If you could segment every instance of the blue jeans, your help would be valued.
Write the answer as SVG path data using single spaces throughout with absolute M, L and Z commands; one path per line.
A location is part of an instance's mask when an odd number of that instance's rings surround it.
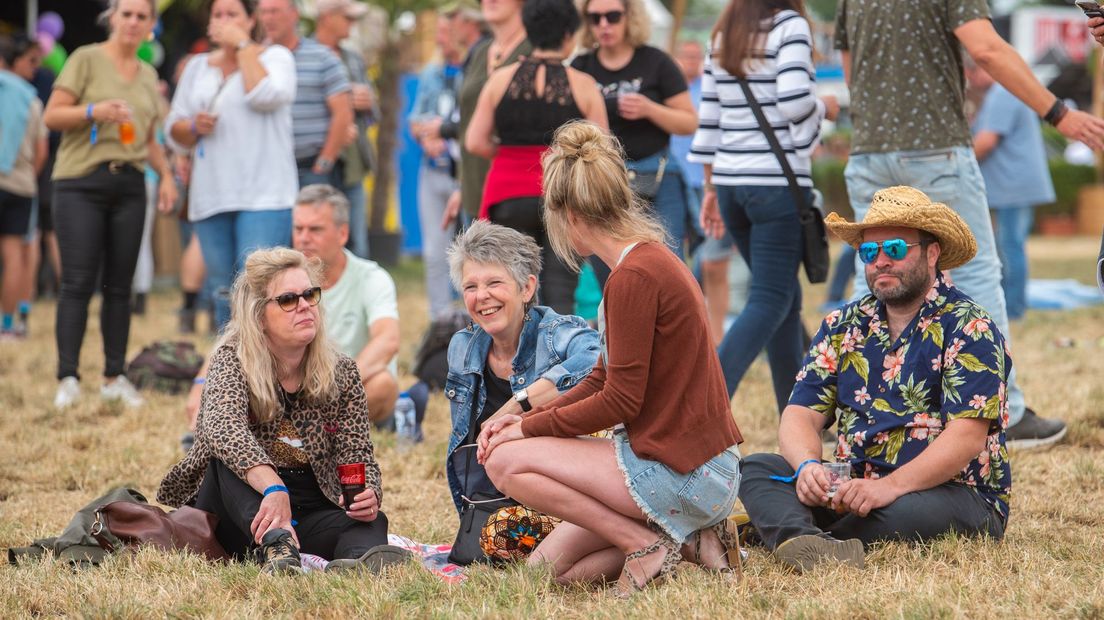
M 365 204 L 366 197 L 363 184 L 352 184 L 341 188 L 350 204 L 349 231 L 349 239 L 347 245 L 351 252 L 361 258 L 369 259 L 369 246 Z
M 853 154 L 846 165 L 845 178 L 856 221 L 862 221 L 877 190 L 897 185 L 908 185 L 925 192 L 931 200 L 946 204 L 961 216 L 974 234 L 978 247 L 977 255 L 965 265 L 951 271 L 952 283 L 989 312 L 997 327 L 1011 347 L 1011 341 L 1004 294 L 1001 285 L 1001 266 L 989 214 L 984 182 L 972 150 L 968 145 L 935 150 Z M 1016 381 L 1014 368 L 1010 371 L 1008 384 L 1009 426 L 1019 423 L 1024 411 L 1024 396 Z M 856 299 L 869 293 L 863 265 L 856 263 L 855 288 L 851 298 Z
M 682 175 L 677 166 L 667 164 L 655 196 L 651 201 L 654 211 L 670 236 L 669 245 L 681 261 L 685 258 L 684 249 L 684 241 L 688 214 L 687 191 Z M 669 157 L 669 153 L 665 149 L 653 155 L 637 160 L 626 161 L 627 168 L 643 173 L 655 173 L 658 169 L 660 161 L 663 157 Z M 604 277 L 602 283 L 604 287 Z
M 718 351 L 730 398 L 735 393 L 742 378 L 761 350 L 766 347 L 776 400 L 780 412 L 787 404 L 803 355 L 803 331 L 800 315 L 802 294 L 798 278 L 798 270 L 802 255 L 801 229 L 789 187 L 747 186 L 717 186 L 718 205 L 725 224 L 751 271 L 751 281 L 748 302 L 725 334 Z
M 1002 266 L 1002 283 L 1007 309 L 1007 313 L 1010 320 L 1023 318 L 1027 308 L 1026 288 L 1028 277 L 1028 265 L 1025 244 L 1034 220 L 1034 207 L 1029 205 L 994 207 L 992 210 L 996 224 L 995 237 L 998 253 Z
M 207 285 L 213 290 L 216 322 L 220 331 L 230 320 L 230 289 L 234 279 L 244 265 L 245 258 L 255 249 L 279 246 L 290 246 L 292 220 L 290 208 L 277 210 L 255 211 L 239 211 L 220 213 L 193 223 L 199 239 L 207 271 Z

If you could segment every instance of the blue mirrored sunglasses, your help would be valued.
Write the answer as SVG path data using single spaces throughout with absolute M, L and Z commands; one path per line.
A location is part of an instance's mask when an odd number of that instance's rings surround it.
M 865 242 L 859 245 L 858 252 L 860 259 L 865 265 L 874 262 L 877 258 L 880 249 L 885 252 L 886 256 L 894 260 L 900 260 L 904 258 L 911 247 L 922 245 L 923 242 L 909 243 L 900 238 L 886 239 L 880 243 L 876 242 Z

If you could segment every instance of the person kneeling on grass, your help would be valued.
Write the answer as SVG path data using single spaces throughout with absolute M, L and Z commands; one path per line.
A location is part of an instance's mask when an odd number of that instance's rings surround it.
M 157 500 L 171 506 L 191 505 L 219 516 L 216 537 L 225 550 L 239 559 L 247 557 L 254 544 L 261 545 L 257 555 L 266 572 L 300 569 L 299 549 L 332 560 L 327 569 L 362 567 L 375 572 L 410 556 L 405 550 L 387 545 L 387 518 L 381 513 L 381 472 L 374 456 L 365 394 L 355 361 L 337 352 L 325 335 L 320 308 L 320 263 L 292 249 L 278 248 L 251 253 L 232 288 L 232 316 L 212 355 L 197 420 L 194 448 L 163 478 Z M 337 465 L 364 463 L 367 486 L 344 511 Z
M 713 347 L 702 293 L 686 266 L 665 244 L 664 228 L 632 192 L 619 143 L 594 124 L 573 121 L 560 128 L 542 161 L 545 216 L 553 248 L 566 263 L 577 268 L 583 256 L 595 254 L 611 269 L 599 315 L 602 352 L 590 375 L 571 391 L 521 416 L 510 413 L 485 426 L 478 439 L 478 458 L 497 488 L 527 506 L 563 520 L 528 558 L 531 564 L 549 564 L 559 582 L 598 581 L 620 576 L 618 592 L 627 595 L 669 574 L 683 557 L 717 571 L 737 568 L 738 549 L 726 518 L 733 507 L 739 482 L 739 431 L 731 416 L 723 375 Z M 616 426 L 613 439 L 577 437 Z
M 1006 384 L 1012 364 L 1004 340 L 986 310 L 949 284 L 945 272 L 973 258 L 977 244 L 968 226 L 955 212 L 911 187 L 894 187 L 877 192 L 862 223 L 849 223 L 832 213 L 826 220 L 829 230 L 857 249 L 871 294 L 830 313 L 820 326 L 779 425 L 779 454 L 753 454 L 744 460 L 740 497 L 762 540 L 784 564 L 800 571 L 811 569 L 820 559 L 833 559 L 862 568 L 865 546 L 880 540 L 925 541 L 949 532 L 1002 538 L 1009 513 L 1011 466 L 1005 444 L 1008 410 Z M 821 460 L 820 434 L 838 412 L 837 462 L 848 464 L 856 479 L 833 481 Z

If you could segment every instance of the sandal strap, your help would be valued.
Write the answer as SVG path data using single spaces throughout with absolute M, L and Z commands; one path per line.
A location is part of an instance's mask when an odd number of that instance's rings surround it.
M 664 580 L 673 574 L 681 560 L 681 547 L 671 539 L 664 531 L 656 529 L 659 536 L 657 541 L 646 547 L 626 555 L 625 571 L 629 571 L 629 563 L 656 552 L 663 548 L 666 552 L 659 571 L 640 585 L 630 572 L 627 576 L 632 592 L 622 592 L 620 596 L 626 596 L 634 592 L 639 592 L 652 583 Z

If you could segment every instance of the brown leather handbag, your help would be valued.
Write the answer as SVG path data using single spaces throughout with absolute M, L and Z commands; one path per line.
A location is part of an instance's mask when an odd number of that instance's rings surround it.
M 158 507 L 146 504 L 123 501 L 116 501 L 105 504 L 97 509 L 90 533 L 104 550 L 113 553 L 132 546 L 150 545 L 166 551 L 177 550 L 186 550 L 205 556 L 208 560 L 217 561 L 229 560 L 229 556 L 216 539 L 215 534 L 218 519 L 216 515 L 188 506 L 166 513 Z

